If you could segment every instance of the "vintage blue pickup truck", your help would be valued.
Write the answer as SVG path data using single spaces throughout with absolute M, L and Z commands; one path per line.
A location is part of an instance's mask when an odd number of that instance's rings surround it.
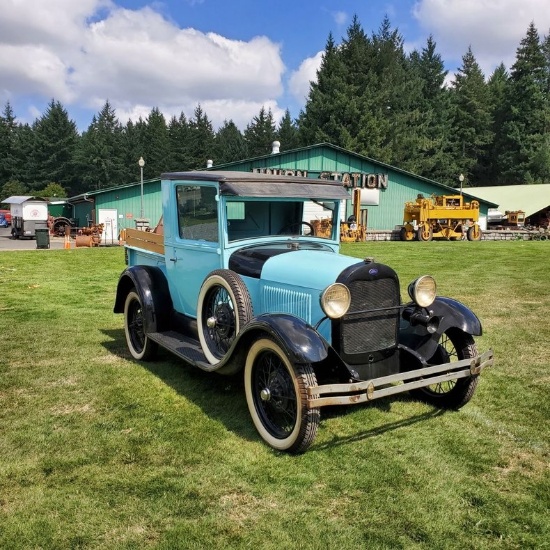
M 202 370 L 231 376 L 243 371 L 245 394 L 251 417 L 261 438 L 274 449 L 295 453 L 306 451 L 317 434 L 322 406 L 359 404 L 405 391 L 440 408 L 460 408 L 472 398 L 481 370 L 494 362 L 492 350 L 479 355 L 473 337 L 483 333 L 478 317 L 464 305 L 450 298 L 436 296 L 436 283 L 430 275 L 422 275 L 408 285 L 409 301 L 403 303 L 396 271 L 369 258 L 361 260 L 339 254 L 339 225 L 349 193 L 340 183 L 309 178 L 237 172 L 196 171 L 162 174 L 163 219 L 154 232 L 125 230 L 127 266 L 118 282 L 114 311 L 123 314 L 127 344 L 133 359 L 151 360 L 160 346 Z

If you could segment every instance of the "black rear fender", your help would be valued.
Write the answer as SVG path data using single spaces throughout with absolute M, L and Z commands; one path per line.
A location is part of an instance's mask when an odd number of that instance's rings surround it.
M 165 275 L 159 268 L 151 266 L 133 266 L 124 270 L 119 279 L 116 295 L 114 309 L 114 313 L 124 313 L 124 306 L 128 293 L 135 289 L 139 296 L 144 309 L 145 332 L 157 332 L 169 329 L 169 321 L 172 304 L 167 281 Z

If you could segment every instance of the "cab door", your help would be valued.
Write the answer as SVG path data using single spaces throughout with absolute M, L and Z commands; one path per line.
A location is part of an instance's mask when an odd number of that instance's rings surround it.
M 197 315 L 197 301 L 201 285 L 210 272 L 222 266 L 220 243 L 220 225 L 218 217 L 218 191 L 215 185 L 197 185 L 195 181 L 189 185 L 179 182 L 172 182 L 168 199 L 172 206 L 164 209 L 165 214 L 170 211 L 171 218 L 164 220 L 166 265 L 168 282 L 174 307 L 179 312 L 195 319 Z

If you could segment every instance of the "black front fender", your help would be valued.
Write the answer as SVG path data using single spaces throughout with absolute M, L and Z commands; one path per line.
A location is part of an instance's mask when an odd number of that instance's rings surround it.
M 437 329 L 431 334 L 424 325 L 418 324 L 413 326 L 409 322 L 402 320 L 399 333 L 399 343 L 414 351 L 426 360 L 430 359 L 435 352 L 441 335 L 449 330 L 456 329 L 473 336 L 482 336 L 482 326 L 479 319 L 467 306 L 456 300 L 446 297 L 437 297 L 433 304 L 428 308 L 433 314 L 432 318 L 438 320 Z M 405 307 L 414 307 L 414 303 Z
M 159 332 L 168 329 L 169 319 L 169 313 L 173 308 L 167 281 L 165 275 L 158 267 L 150 266 L 132 266 L 125 269 L 121 275 L 118 282 L 114 308 L 114 313 L 124 313 L 124 306 L 128 293 L 134 289 L 139 295 L 144 311 L 145 332 Z
M 257 317 L 248 323 L 240 335 L 239 339 L 249 337 L 255 333 L 261 333 L 266 334 L 275 339 L 280 343 L 288 355 L 291 362 L 300 364 L 311 363 L 316 363 L 326 359 L 329 353 L 330 345 L 313 327 L 298 317 L 282 314 L 264 314 Z

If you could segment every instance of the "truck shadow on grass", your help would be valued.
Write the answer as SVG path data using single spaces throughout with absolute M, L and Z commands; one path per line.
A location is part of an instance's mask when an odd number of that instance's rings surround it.
M 160 348 L 156 360 L 145 362 L 134 361 L 126 346 L 124 330 L 102 330 L 109 339 L 102 343 L 107 351 L 123 359 L 133 362 L 147 370 L 180 395 L 198 407 L 210 418 L 223 424 L 226 429 L 247 440 L 262 442 L 255 429 L 247 406 L 242 372 L 231 376 L 225 376 L 214 373 L 207 373 L 176 358 Z M 445 414 L 444 410 L 434 409 L 408 418 L 376 425 L 360 431 L 350 436 L 336 436 L 325 442 L 321 438 L 310 447 L 308 453 L 353 443 L 376 437 L 423 422 Z M 344 417 L 358 408 L 366 407 L 373 408 L 381 412 L 390 412 L 393 403 L 416 401 L 405 393 L 391 398 L 383 398 L 368 404 L 351 407 L 342 406 L 326 407 L 322 409 L 320 429 L 322 434 L 323 421 Z

